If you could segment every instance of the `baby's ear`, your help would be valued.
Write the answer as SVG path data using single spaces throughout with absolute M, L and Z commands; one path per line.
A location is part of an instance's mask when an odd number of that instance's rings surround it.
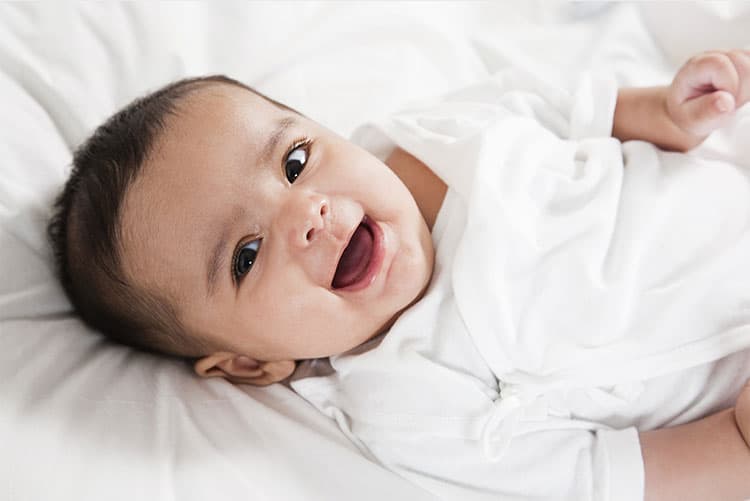
M 202 358 L 195 362 L 194 371 L 200 376 L 205 378 L 214 377 L 222 377 L 236 384 L 250 384 L 258 386 L 264 386 L 281 381 L 291 375 L 296 366 L 295 361 L 275 361 L 267 362 L 255 360 L 247 356 L 228 352 L 217 352 L 211 355 Z

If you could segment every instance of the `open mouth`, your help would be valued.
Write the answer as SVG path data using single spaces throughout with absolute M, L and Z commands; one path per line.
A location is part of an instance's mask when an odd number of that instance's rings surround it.
M 352 290 L 361 288 L 369 284 L 377 271 L 377 266 L 373 266 L 377 260 L 373 259 L 378 245 L 376 228 L 373 222 L 368 216 L 364 216 L 341 256 L 333 278 L 332 285 L 333 289 L 347 289 Z

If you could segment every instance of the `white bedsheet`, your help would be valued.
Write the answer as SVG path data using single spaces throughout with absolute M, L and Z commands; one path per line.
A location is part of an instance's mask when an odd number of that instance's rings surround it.
M 279 500 L 380 499 L 433 499 L 426 492 L 363 458 L 330 421 L 284 387 L 252 388 L 195 379 L 187 366 L 109 344 L 82 326 L 53 278 L 50 254 L 43 236 L 50 203 L 67 176 L 72 149 L 113 111 L 144 91 L 179 77 L 217 72 L 240 78 L 347 136 L 358 123 L 410 101 L 460 86 L 511 63 L 557 78 L 573 78 L 579 69 L 592 64 L 614 68 L 623 84 L 649 84 L 664 80 L 687 50 L 697 49 L 695 35 L 683 33 L 669 20 L 677 13 L 707 20 L 700 38 L 703 48 L 730 43 L 748 46 L 748 11 L 740 7 L 709 10 L 697 4 L 648 7 L 537 2 L 509 3 L 222 3 L 173 3 L 157 4 L 0 4 L 0 327 L 0 500 L 198 499 L 221 496 Z M 661 40 L 670 42 L 666 53 L 658 48 Z M 720 136 L 710 146 L 721 152 Z

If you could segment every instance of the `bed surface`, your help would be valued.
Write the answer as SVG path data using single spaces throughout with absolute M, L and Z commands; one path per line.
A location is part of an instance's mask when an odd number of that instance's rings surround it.
M 432 496 L 363 457 L 329 421 L 285 387 L 233 386 L 221 380 L 198 380 L 187 365 L 115 346 L 81 325 L 55 280 L 44 232 L 50 204 L 68 174 L 72 149 L 109 115 L 136 96 L 180 77 L 221 72 L 246 82 L 347 137 L 357 124 L 412 101 L 462 86 L 508 64 L 518 64 L 551 78 L 573 81 L 578 71 L 591 65 L 612 69 L 623 85 L 662 83 L 686 56 L 700 49 L 740 44 L 749 47 L 750 8 L 742 2 L 705 6 L 699 4 L 609 5 L 594 3 L 523 2 L 456 3 L 224 2 L 219 4 L 174 2 L 161 4 L 0 4 L 0 252 L 0 443 L 5 452 L 0 460 L 0 500 L 68 499 L 72 500 L 191 499 L 226 496 L 279 500 L 384 499 L 433 500 Z M 687 33 L 670 22 L 678 11 L 692 31 Z

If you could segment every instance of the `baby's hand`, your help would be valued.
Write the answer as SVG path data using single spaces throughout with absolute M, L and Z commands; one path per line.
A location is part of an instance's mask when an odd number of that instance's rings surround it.
M 750 448 L 750 381 L 747 381 L 736 402 L 735 409 L 735 417 L 739 429 L 746 443 Z
M 668 115 L 677 126 L 692 137 L 697 145 L 712 132 L 723 125 L 735 111 L 750 100 L 750 50 L 738 50 L 712 51 L 694 56 L 684 64 L 675 77 L 666 94 L 666 107 Z

